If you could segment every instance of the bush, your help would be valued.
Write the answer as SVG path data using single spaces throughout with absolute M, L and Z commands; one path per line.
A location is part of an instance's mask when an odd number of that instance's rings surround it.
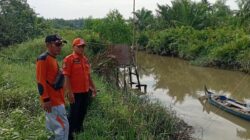
M 148 44 L 149 40 L 148 36 L 145 34 L 143 33 L 139 35 L 138 40 L 137 42 L 140 47 L 143 48 Z
M 241 29 L 236 29 L 229 27 L 225 27 L 217 29 L 212 29 L 208 28 L 203 30 L 196 30 L 191 27 L 184 26 L 177 28 L 172 28 L 161 31 L 156 31 L 152 37 L 151 30 L 145 33 L 149 39 L 148 43 L 145 48 L 150 53 L 155 53 L 161 55 L 177 56 L 185 59 L 190 60 L 195 64 L 206 66 L 213 66 L 234 69 L 239 69 L 240 67 L 246 71 L 246 63 L 247 57 L 245 60 L 243 57 L 248 55 L 243 52 L 250 46 L 250 39 L 248 35 Z
M 237 57 L 237 62 L 240 63 L 241 67 L 241 69 L 242 71 L 250 73 L 250 48 L 246 49 L 248 50 L 241 51 Z

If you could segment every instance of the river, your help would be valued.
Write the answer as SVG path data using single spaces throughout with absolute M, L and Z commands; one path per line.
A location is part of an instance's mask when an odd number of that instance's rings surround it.
M 241 101 L 250 101 L 250 76 L 240 72 L 231 71 L 212 68 L 208 68 L 200 67 L 189 64 L 189 62 L 176 58 L 166 57 L 155 55 L 147 54 L 143 52 L 140 52 L 136 55 L 137 59 L 138 70 L 140 75 L 140 82 L 143 84 L 147 84 L 147 94 L 150 98 L 159 100 L 164 106 L 173 108 L 176 112 L 177 116 L 181 118 L 195 129 L 194 137 L 203 140 L 246 140 L 250 139 L 250 122 L 244 120 L 221 110 L 211 105 L 204 101 L 200 102 L 199 97 L 204 95 L 204 85 L 208 86 L 208 89 L 219 94 L 222 94 Z

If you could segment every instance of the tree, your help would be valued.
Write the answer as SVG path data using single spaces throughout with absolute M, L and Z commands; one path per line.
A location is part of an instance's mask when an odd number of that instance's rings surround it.
M 231 24 L 230 21 L 233 17 L 233 13 L 229 7 L 229 6 L 226 5 L 226 1 L 228 0 L 218 0 L 214 3 L 216 4 L 213 4 L 212 9 L 212 22 L 215 24 L 213 25 L 217 27 L 219 26 L 223 26 Z
M 166 5 L 158 5 L 159 10 L 157 10 L 158 14 L 160 17 L 160 18 L 164 19 L 167 24 L 171 27 L 182 26 L 193 26 L 193 27 L 200 23 L 198 22 L 201 22 L 200 19 L 203 19 L 204 13 L 205 15 L 204 7 L 195 3 L 190 0 L 175 0 L 171 2 L 172 4 L 172 6 Z
M 71 29 L 79 29 L 83 28 L 84 21 L 85 20 L 81 18 L 77 19 L 70 20 L 58 19 L 54 18 L 56 19 L 50 19 L 46 21 L 49 22 L 52 26 L 53 28 L 62 29 L 66 29 L 64 28 Z
M 157 13 L 157 20 L 159 24 L 159 28 L 163 28 L 172 27 L 175 25 L 173 23 L 172 25 L 172 20 L 173 18 L 171 12 L 171 8 L 170 6 L 166 4 L 167 5 L 161 5 L 157 4 L 158 8 L 156 11 Z
M 146 29 L 151 27 L 153 23 L 154 18 L 152 13 L 153 12 L 144 8 L 140 9 L 142 10 L 138 10 L 134 13 L 135 15 L 135 23 L 137 30 L 141 31 L 146 30 Z
M 99 32 L 101 30 L 102 26 L 101 26 L 103 23 L 104 22 L 103 19 L 95 19 L 91 17 L 86 18 L 88 19 L 84 19 L 83 29 L 92 30 L 90 31 Z
M 238 25 L 240 26 L 245 25 L 250 23 L 250 1 L 248 0 L 237 0 L 238 5 L 239 9 L 236 14 L 236 18 L 237 17 L 239 22 Z
M 222 26 L 226 24 L 228 20 L 232 18 L 232 12 L 229 8 L 229 7 L 225 5 L 226 1 L 227 0 L 217 0 L 217 2 L 213 5 L 209 4 L 207 0 L 203 0 L 200 2 L 194 2 L 190 0 L 175 0 L 171 2 L 173 6 L 165 5 L 158 5 L 157 14 L 159 19 L 163 20 L 162 24 L 163 26 L 168 27 L 190 26 L 196 29 L 203 29 L 209 27 L 213 27 Z
M 104 17 L 103 22 L 100 23 L 97 28 L 99 31 L 101 37 L 113 43 L 125 43 L 129 44 L 131 43 L 132 33 L 130 26 L 126 23 L 122 16 L 118 11 L 119 10 L 114 10 L 110 12 L 109 12 L 105 18 Z
M 0 46 L 5 46 L 16 43 L 20 43 L 31 38 L 37 37 L 35 36 L 42 34 L 43 30 L 40 29 L 46 27 L 46 24 L 44 24 L 43 19 L 39 18 L 36 17 L 36 13 L 28 5 L 26 0 L 1 0 L 0 3 Z

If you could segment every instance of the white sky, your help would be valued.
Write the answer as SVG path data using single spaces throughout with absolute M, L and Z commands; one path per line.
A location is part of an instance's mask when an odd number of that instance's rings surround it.
M 43 17 L 46 18 L 61 18 L 65 19 L 86 18 L 90 16 L 94 18 L 101 18 L 106 16 L 109 11 L 114 9 L 118 9 L 121 14 L 122 14 L 124 18 L 129 19 L 127 18 L 132 17 L 133 5 L 133 0 L 27 0 L 27 1 L 32 9 L 33 8 L 38 15 Z M 135 8 L 137 10 L 141 9 L 143 7 L 154 12 L 157 7 L 157 3 L 161 5 L 166 4 L 171 4 L 171 0 L 135 0 L 136 5 Z M 237 0 L 227 0 L 227 5 L 228 5 L 233 9 L 237 9 L 237 4 L 234 2 Z M 217 0 L 207 0 L 211 3 L 213 3 Z M 193 0 L 196 1 L 201 1 L 199 0 Z

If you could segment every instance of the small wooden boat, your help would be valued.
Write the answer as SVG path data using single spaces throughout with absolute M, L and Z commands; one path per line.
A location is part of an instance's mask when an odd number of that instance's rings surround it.
M 207 98 L 209 103 L 227 112 L 244 119 L 250 121 L 250 108 L 246 103 L 242 103 L 240 102 L 222 95 L 217 95 L 212 92 L 207 90 L 206 85 L 205 87 L 205 94 Z
M 218 116 L 219 116 L 224 119 L 231 122 L 232 123 L 237 126 L 239 126 L 244 129 L 236 129 L 236 132 L 237 136 L 241 137 L 242 138 L 248 138 L 250 136 L 249 133 L 250 135 L 249 123 L 245 123 L 247 122 L 245 120 L 238 117 L 236 118 L 235 116 L 231 115 L 228 114 L 223 112 L 219 112 L 217 107 L 213 106 L 211 106 L 208 102 L 208 100 L 204 100 L 204 98 L 197 98 L 199 99 L 198 101 L 200 102 L 203 107 L 203 112 L 207 112 L 205 113 L 210 114 L 212 111 L 212 113 L 217 115 Z

